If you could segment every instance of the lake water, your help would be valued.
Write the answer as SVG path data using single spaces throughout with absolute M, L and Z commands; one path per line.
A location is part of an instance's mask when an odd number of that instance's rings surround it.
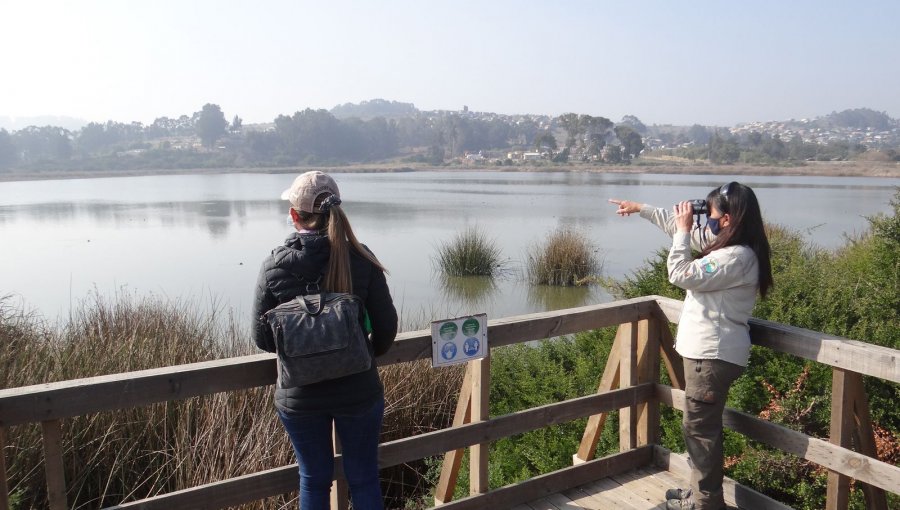
M 638 174 L 468 172 L 418 172 L 371 174 L 334 174 L 344 197 L 344 207 L 357 234 L 392 272 L 387 279 L 406 324 L 422 327 L 428 320 L 483 311 L 493 318 L 608 301 L 610 297 L 598 287 L 560 288 L 533 286 L 523 281 L 522 270 L 527 251 L 535 242 L 564 225 L 583 230 L 595 243 L 606 276 L 621 277 L 636 269 L 659 248 L 668 246 L 667 236 L 639 216 L 617 217 L 607 198 L 623 198 L 668 207 L 680 199 L 703 198 L 711 188 L 736 179 L 755 189 L 767 220 L 801 231 L 814 243 L 827 249 L 842 246 L 845 236 L 867 228 L 865 216 L 890 211 L 890 200 L 900 180 L 879 178 L 762 177 Z M 260 261 L 292 231 L 287 219 L 287 203 L 277 198 L 292 181 L 293 174 L 217 174 L 15 182 L 0 183 L 0 295 L 12 294 L 51 320 L 66 316 L 69 309 L 94 291 L 109 298 L 124 292 L 229 309 L 238 317 L 247 317 Z M 443 279 L 432 269 L 437 247 L 468 226 L 477 226 L 500 245 L 510 271 L 503 279 Z

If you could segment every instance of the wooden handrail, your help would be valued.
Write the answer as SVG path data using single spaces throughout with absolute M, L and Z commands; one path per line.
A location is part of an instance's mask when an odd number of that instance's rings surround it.
M 667 403 L 678 408 L 684 391 L 654 384 L 658 378 L 658 355 L 662 355 L 674 385 L 679 385 L 681 376 L 666 322 L 678 323 L 682 302 L 659 296 L 648 296 L 631 300 L 488 321 L 488 332 L 492 348 L 618 325 L 626 326 L 613 350 L 606 374 L 599 387 L 598 394 L 462 425 L 381 445 L 382 466 L 394 465 L 461 448 L 487 444 L 499 438 L 590 415 L 589 427 L 604 423 L 595 413 L 623 409 L 621 448 L 632 451 L 655 441 L 658 433 L 657 402 Z M 275 380 L 274 354 L 260 354 L 149 370 L 0 390 L 0 445 L 6 427 L 28 423 L 44 423 L 46 442 L 55 443 L 60 420 L 70 417 L 269 385 Z M 900 383 L 900 351 L 766 321 L 751 319 L 751 338 L 754 344 L 829 365 L 853 378 L 861 374 Z M 900 469 L 858 452 L 847 449 L 847 430 L 836 428 L 842 436 L 832 444 L 733 410 L 726 410 L 726 424 L 749 437 L 817 463 L 836 473 L 894 493 L 900 492 Z M 222 506 L 255 500 L 262 496 L 293 490 L 296 482 L 296 467 L 287 466 L 121 505 L 115 508 L 167 508 L 191 506 L 198 502 L 213 509 L 221 499 Z M 380 366 L 431 358 L 431 331 L 424 330 L 401 334 L 389 353 L 376 359 Z M 52 508 L 65 506 L 65 481 L 61 475 L 61 452 L 56 444 L 46 444 Z M 838 406 L 838 415 L 848 424 L 847 411 L 865 426 L 865 416 L 860 418 L 861 397 L 858 391 L 849 397 L 850 404 Z M 584 447 L 588 451 L 597 441 L 586 432 Z M 835 477 L 836 492 L 847 484 Z M 6 494 L 0 494 L 0 509 L 7 503 Z M 495 490 L 479 497 L 498 498 Z M 0 469 L 0 482 L 5 483 L 5 470 Z M 463 416 L 472 412 L 471 407 L 459 411 Z M 613 389 L 619 382 L 624 389 Z M 452 506 L 468 507 L 461 502 Z
M 759 319 L 751 318 L 749 322 L 751 341 L 755 345 L 838 368 L 894 382 L 900 384 L 900 351 L 864 342 L 848 339 L 811 330 Z M 678 324 L 683 302 L 674 299 L 656 296 L 656 300 L 660 305 L 660 310 L 669 321 Z
M 820 439 L 812 437 L 785 427 L 727 407 L 724 414 L 724 423 L 728 428 L 741 433 L 751 439 L 810 461 L 865 483 L 896 493 L 900 492 L 900 468 Z M 684 407 L 684 391 L 658 384 L 655 391 L 662 402 L 683 411 Z
M 275 354 L 258 354 L 211 361 L 50 383 L 0 390 L 0 427 L 53 420 L 98 412 L 145 406 L 150 404 L 269 385 L 275 382 Z M 487 331 L 492 348 L 616 325 L 649 316 L 657 305 L 652 297 L 635 299 L 571 309 L 490 320 Z M 431 358 L 431 335 L 429 329 L 400 334 L 390 352 L 376 359 L 379 366 Z

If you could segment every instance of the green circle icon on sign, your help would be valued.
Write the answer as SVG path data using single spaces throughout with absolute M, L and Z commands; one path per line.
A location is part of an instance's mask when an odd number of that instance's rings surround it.
M 449 322 L 442 324 L 439 331 L 440 333 L 440 337 L 446 341 L 452 340 L 456 336 L 458 329 L 457 325 L 453 322 Z
M 462 326 L 462 330 L 465 336 L 470 337 L 474 336 L 478 332 L 479 328 L 479 323 L 477 319 L 471 318 L 463 322 Z

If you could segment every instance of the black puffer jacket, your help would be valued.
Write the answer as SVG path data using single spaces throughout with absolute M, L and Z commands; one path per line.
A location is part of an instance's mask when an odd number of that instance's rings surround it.
M 300 280 L 316 281 L 325 269 L 330 253 L 329 239 L 322 234 L 293 233 L 263 261 L 257 283 L 253 308 L 253 338 L 258 348 L 275 353 L 275 343 L 272 333 L 262 315 L 276 306 L 306 293 L 306 284 Z M 376 367 L 372 368 L 368 371 L 301 387 L 276 389 L 275 404 L 280 410 L 297 413 L 316 413 L 353 414 L 367 410 L 384 392 Z M 397 314 L 389 292 L 384 273 L 369 261 L 351 250 L 350 261 L 353 293 L 363 301 L 371 323 L 372 330 L 371 337 L 376 356 L 388 351 L 397 333 Z

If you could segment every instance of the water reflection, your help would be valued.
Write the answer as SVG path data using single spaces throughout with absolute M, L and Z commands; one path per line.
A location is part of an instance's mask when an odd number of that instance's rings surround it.
M 582 306 L 599 302 L 602 295 L 602 289 L 592 285 L 576 286 L 564 286 L 532 285 L 528 287 L 527 300 L 532 307 L 549 311 Z
M 476 308 L 482 307 L 489 304 L 493 295 L 498 292 L 498 287 L 493 278 L 485 276 L 464 276 L 466 277 L 442 275 L 439 278 L 441 287 L 446 297 L 454 301 L 472 306 Z
M 611 299 L 600 287 L 542 287 L 529 285 L 520 274 L 529 245 L 561 227 L 581 228 L 600 250 L 604 276 L 619 278 L 635 270 L 660 247 L 667 248 L 671 241 L 646 221 L 616 217 L 605 199 L 619 197 L 667 207 L 678 199 L 700 197 L 717 185 L 736 179 L 757 188 L 766 219 L 808 234 L 810 241 L 827 248 L 842 246 L 845 233 L 860 232 L 867 224 L 864 216 L 887 211 L 897 179 L 837 178 L 778 176 L 461 172 L 444 171 L 409 174 L 341 174 L 337 176 L 354 231 L 391 270 L 388 280 L 399 307 L 409 311 L 427 310 L 426 318 L 482 312 L 499 317 L 599 303 Z M 195 176 L 189 175 L 0 183 L 0 281 L 6 292 L 17 292 L 53 316 L 68 309 L 72 300 L 93 288 L 116 289 L 122 285 L 175 297 L 215 295 L 242 312 L 249 309 L 261 257 L 290 233 L 285 202 L 277 199 L 294 175 L 224 174 Z M 480 225 L 502 248 L 503 256 L 510 259 L 511 273 L 499 279 L 473 278 L 442 279 L 432 271 L 435 247 L 472 223 Z M 41 266 L 39 275 L 22 269 Z
M 66 202 L 0 206 L 0 225 L 12 224 L 19 221 L 33 222 L 62 226 L 83 224 L 86 220 L 96 226 L 122 228 L 139 228 L 160 225 L 168 228 L 172 227 L 203 228 L 213 240 L 227 237 L 231 225 L 245 226 L 249 216 L 269 217 L 276 221 L 281 221 L 280 213 L 286 209 L 284 202 L 277 200 L 236 201 L 231 200 L 136 203 L 106 202 L 86 202 L 78 203 Z

